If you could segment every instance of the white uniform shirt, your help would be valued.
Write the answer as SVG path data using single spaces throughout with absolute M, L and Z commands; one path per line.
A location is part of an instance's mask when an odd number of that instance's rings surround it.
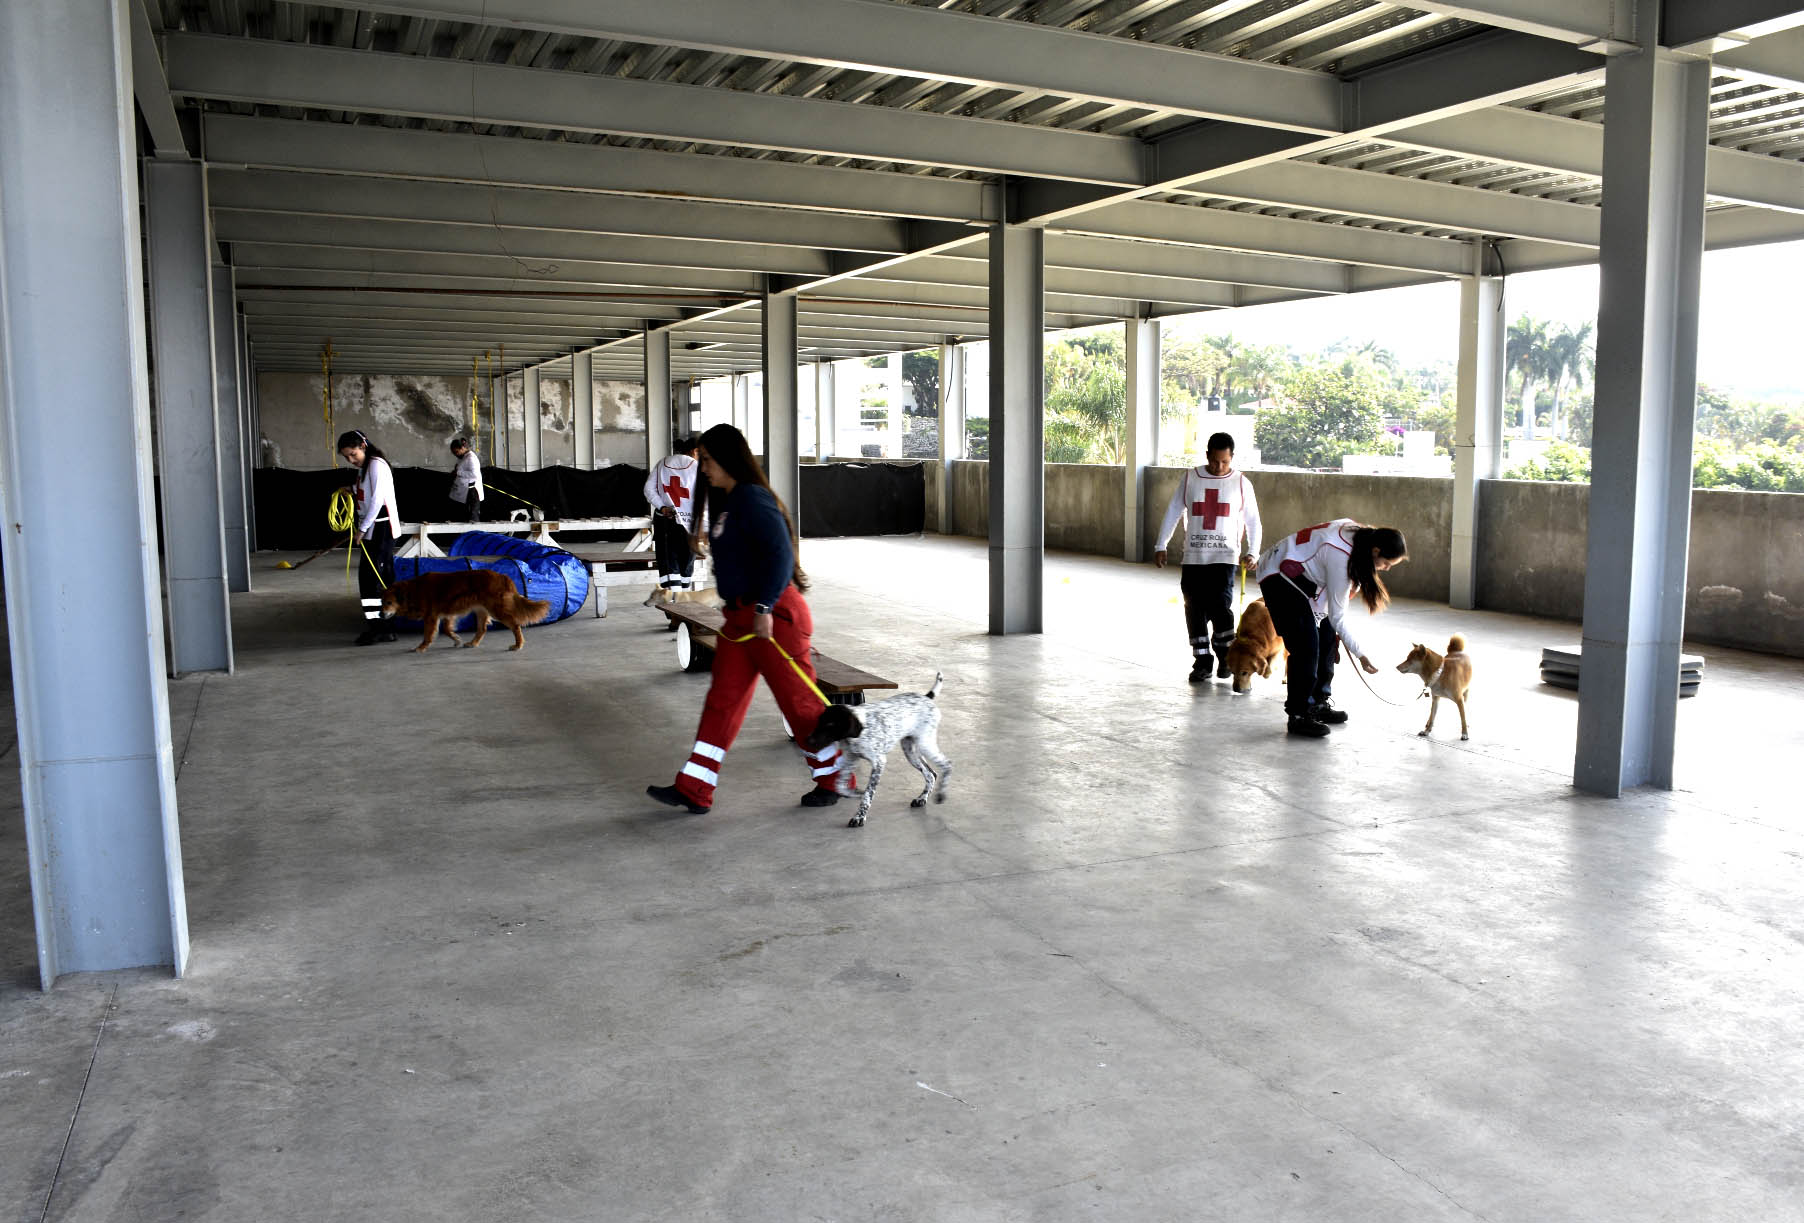
M 398 511 L 391 468 L 385 459 L 371 458 L 365 462 L 354 488 L 359 538 L 370 539 L 375 522 L 385 513 L 392 533 L 398 537 L 401 520 Z
M 1236 563 L 1242 554 L 1258 554 L 1261 536 L 1261 521 L 1253 488 L 1245 476 L 1232 469 L 1222 476 L 1210 476 L 1202 466 L 1187 470 L 1174 494 L 1156 539 L 1156 550 L 1163 550 L 1181 516 L 1188 520 L 1181 560 L 1182 565 Z M 1243 552 L 1241 546 L 1243 532 L 1247 543 Z
M 674 510 L 676 519 L 685 530 L 691 529 L 693 520 L 694 498 L 699 462 L 690 455 L 676 454 L 666 458 L 654 466 L 644 487 L 644 494 L 654 513 L 661 508 L 668 507 Z
M 466 449 L 464 454 L 457 459 L 449 496 L 452 501 L 463 504 L 473 487 L 479 501 L 484 500 L 486 495 L 481 473 L 481 465 L 473 449 Z
M 1270 576 L 1283 576 L 1307 595 L 1312 587 L 1314 592 L 1310 602 L 1318 624 L 1325 616 L 1355 658 L 1367 655 L 1365 650 L 1349 630 L 1347 613 L 1351 591 L 1348 563 L 1353 549 L 1352 536 L 1361 524 L 1352 519 L 1339 519 L 1313 526 L 1279 540 L 1259 558 L 1255 575 L 1261 581 Z

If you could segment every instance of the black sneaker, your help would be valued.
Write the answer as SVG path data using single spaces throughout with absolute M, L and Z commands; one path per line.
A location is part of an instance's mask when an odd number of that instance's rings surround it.
M 1208 656 L 1203 656 L 1196 660 L 1187 678 L 1189 683 L 1200 683 L 1207 682 L 1211 677 L 1211 665 Z
M 370 628 L 361 633 L 354 641 L 354 645 L 361 647 L 373 645 L 383 638 L 381 632 L 378 628 Z M 391 634 L 387 639 L 391 641 L 395 639 Z
M 1330 733 L 1326 725 L 1310 717 L 1291 715 L 1288 720 L 1287 733 L 1290 735 L 1315 738 L 1325 737 Z
M 687 797 L 675 785 L 663 786 L 652 785 L 646 788 L 647 795 L 668 806 L 686 808 L 690 814 L 706 814 L 711 808 L 694 802 Z
M 802 797 L 799 806 L 815 808 L 834 806 L 840 800 L 841 795 L 817 786 Z
M 1215 674 L 1217 679 L 1228 679 L 1233 677 L 1225 654 L 1219 658 Z
M 1326 725 L 1332 726 L 1346 724 L 1350 717 L 1345 711 L 1335 708 L 1329 703 L 1324 702 L 1313 705 L 1309 712 L 1309 717 Z

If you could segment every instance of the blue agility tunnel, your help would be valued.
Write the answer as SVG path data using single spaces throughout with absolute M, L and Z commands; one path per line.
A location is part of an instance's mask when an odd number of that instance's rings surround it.
M 552 610 L 542 623 L 550 623 L 572 616 L 586 603 L 590 583 L 588 567 L 567 551 L 497 533 L 469 532 L 457 536 L 445 557 L 398 557 L 393 561 L 396 581 L 408 580 L 422 574 L 487 569 L 508 575 L 525 598 L 549 602 Z M 474 629 L 475 615 L 471 612 L 453 627 L 459 632 Z

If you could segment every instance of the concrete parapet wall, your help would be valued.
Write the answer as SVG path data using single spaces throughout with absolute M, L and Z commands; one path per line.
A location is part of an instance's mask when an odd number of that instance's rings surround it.
M 1045 543 L 1048 548 L 1106 555 L 1121 556 L 1124 532 L 1124 470 L 1121 466 L 1049 463 L 1045 465 Z
M 1695 489 L 1687 593 L 1688 639 L 1804 658 L 1804 495 Z M 1589 487 L 1581 484 L 1486 480 L 1481 488 L 1479 521 L 1481 564 L 1476 597 L 1482 609 L 1579 621 L 1583 608 Z M 1344 516 L 1400 528 L 1410 543 L 1411 561 L 1387 575 L 1387 585 L 1398 596 L 1445 602 L 1451 567 L 1451 479 L 1266 471 L 1249 472 L 1259 499 L 1266 541 L 1328 518 Z M 1103 555 L 1121 555 L 1122 467 L 1050 464 L 1046 468 L 1047 546 Z M 958 460 L 951 471 L 955 533 L 982 538 L 988 531 L 988 464 Z M 1148 468 L 1143 526 L 1147 555 L 1153 551 L 1156 532 L 1184 469 Z
M 1804 658 L 1804 495 L 1723 490 L 1692 490 L 1692 531 L 1688 556 L 1686 634 L 1688 639 Z M 1542 482 L 1486 481 L 1481 485 L 1479 518 L 1481 565 L 1476 596 L 1484 609 L 1578 621 L 1583 613 L 1589 485 Z

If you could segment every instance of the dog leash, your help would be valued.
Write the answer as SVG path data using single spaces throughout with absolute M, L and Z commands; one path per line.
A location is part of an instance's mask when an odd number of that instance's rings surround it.
M 822 701 L 823 705 L 831 704 L 818 687 L 815 682 L 792 656 L 772 637 L 766 639 L 773 645 L 784 660 L 791 666 L 813 694 Z M 736 643 L 743 643 L 757 639 L 756 633 L 749 633 L 745 636 L 735 638 L 722 635 L 721 640 Z
M 1339 646 L 1340 651 L 1369 693 L 1382 702 L 1400 708 L 1407 708 L 1409 703 L 1393 701 L 1376 692 L 1367 680 L 1363 668 L 1359 665 L 1358 660 L 1352 657 L 1344 642 L 1340 641 Z M 1419 699 L 1429 691 L 1425 685 L 1422 693 L 1415 699 Z

